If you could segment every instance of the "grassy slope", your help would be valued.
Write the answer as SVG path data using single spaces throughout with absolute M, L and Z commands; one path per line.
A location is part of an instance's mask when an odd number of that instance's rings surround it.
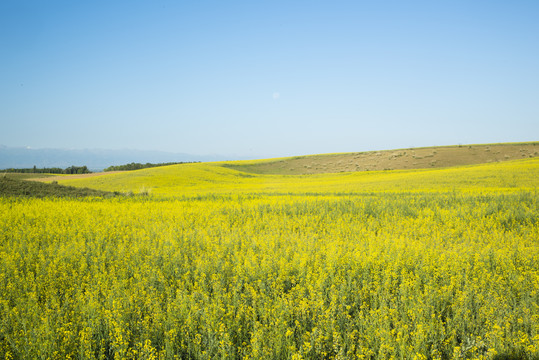
M 436 168 L 496 162 L 533 157 L 539 156 L 539 142 L 532 142 L 528 143 L 513 143 L 432 147 L 351 153 L 312 155 L 287 158 L 252 161 L 241 161 L 229 163 L 224 166 L 246 172 L 260 174 L 287 174 L 291 175 L 359 171 Z
M 0 172 L 0 176 L 12 179 L 21 180 L 38 180 L 36 179 L 47 180 L 52 177 L 56 177 L 59 175 L 53 174 L 31 173 L 11 173 L 3 172 L 5 173 Z
M 360 172 L 329 174 L 299 175 L 271 175 L 249 174 L 236 170 L 223 167 L 221 163 L 209 163 L 176 165 L 114 174 L 82 179 L 64 180 L 59 183 L 79 187 L 88 187 L 106 191 L 132 192 L 136 193 L 149 191 L 154 195 L 176 196 L 218 193 L 233 193 L 238 194 L 259 193 L 362 193 L 383 191 L 402 192 L 413 192 L 418 189 L 436 191 L 479 189 L 486 191 L 495 190 L 511 191 L 516 190 L 535 189 L 539 183 L 539 157 L 521 160 L 438 169 L 430 169 Z
M 85 188 L 65 186 L 54 183 L 50 183 L 50 184 L 32 181 L 26 181 L 16 178 L 18 177 L 0 176 L 0 196 L 11 196 L 34 197 L 42 198 L 43 197 L 85 197 L 89 196 L 108 197 L 115 196 L 115 194 L 109 192 L 98 190 Z

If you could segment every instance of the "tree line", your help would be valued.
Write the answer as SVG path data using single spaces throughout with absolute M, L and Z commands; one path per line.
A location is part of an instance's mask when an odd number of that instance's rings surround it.
M 83 174 L 92 173 L 86 166 L 71 166 L 64 169 L 56 167 L 46 168 L 38 168 L 35 166 L 32 168 L 12 168 L 1 170 L 2 172 L 13 173 L 32 173 L 55 174 Z
M 71 166 L 64 169 L 57 167 L 48 167 L 39 168 L 35 166 L 32 168 L 11 168 L 0 170 L 1 172 L 14 173 L 25 173 L 58 174 L 82 174 L 93 173 L 85 166 Z M 156 163 L 134 163 L 134 162 L 127 164 L 114 166 L 110 166 L 104 169 L 105 172 L 112 171 L 122 171 L 137 170 L 146 168 L 189 163 L 196 163 L 194 162 L 178 162 Z

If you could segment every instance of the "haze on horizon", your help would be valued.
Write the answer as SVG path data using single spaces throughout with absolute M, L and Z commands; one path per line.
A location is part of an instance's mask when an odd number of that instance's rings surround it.
M 122 149 L 158 150 L 172 152 L 270 157 L 333 152 L 344 152 L 455 144 L 529 141 L 539 139 L 539 2 L 535 1 L 382 1 L 377 3 L 362 1 L 181 2 L 167 1 L 99 1 L 89 2 L 5 0 L 0 3 L 0 144 L 8 146 L 29 146 L 33 148 Z

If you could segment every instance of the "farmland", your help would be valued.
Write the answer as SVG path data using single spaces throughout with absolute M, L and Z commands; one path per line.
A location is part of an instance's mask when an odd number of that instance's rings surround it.
M 518 160 L 455 167 L 382 171 L 303 174 L 280 174 L 240 167 L 257 162 L 183 164 L 83 178 L 58 180 L 59 184 L 110 192 L 142 194 L 134 197 L 33 198 L 10 196 L 0 197 L 0 357 L 18 359 L 54 358 L 107 359 L 382 359 L 537 358 L 539 354 L 539 220 L 538 200 L 539 159 L 524 156 Z

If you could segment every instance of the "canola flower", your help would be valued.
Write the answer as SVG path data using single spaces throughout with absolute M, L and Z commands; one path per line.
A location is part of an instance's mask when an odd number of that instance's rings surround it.
M 177 175 L 158 176 L 153 186 L 167 190 L 148 197 L 130 198 L 42 199 L 0 198 L 0 357 L 8 359 L 313 359 L 489 359 L 501 353 L 530 357 L 539 355 L 539 218 L 537 186 L 538 161 L 529 161 L 429 171 L 361 174 L 333 174 L 315 177 L 238 175 L 236 170 L 225 169 L 212 173 L 214 166 L 187 167 L 200 178 L 181 177 L 182 167 L 162 168 Z M 116 190 L 118 184 L 103 177 L 101 186 Z M 132 176 L 138 179 L 152 175 L 143 171 Z M 210 181 L 222 177 L 231 177 L 228 183 Z M 132 187 L 141 183 L 132 179 Z
M 332 174 L 294 175 L 266 175 L 252 174 L 224 167 L 225 163 L 208 163 L 184 164 L 119 173 L 83 179 L 59 180 L 60 184 L 82 187 L 88 187 L 100 190 L 140 193 L 147 190 L 154 196 L 167 197 L 233 194 L 264 194 L 268 195 L 285 194 L 354 194 L 400 192 L 445 192 L 453 190 L 471 192 L 495 192 L 533 191 L 538 187 L 537 172 L 539 165 L 539 157 L 524 160 L 449 168 L 410 170 L 355 172 Z

